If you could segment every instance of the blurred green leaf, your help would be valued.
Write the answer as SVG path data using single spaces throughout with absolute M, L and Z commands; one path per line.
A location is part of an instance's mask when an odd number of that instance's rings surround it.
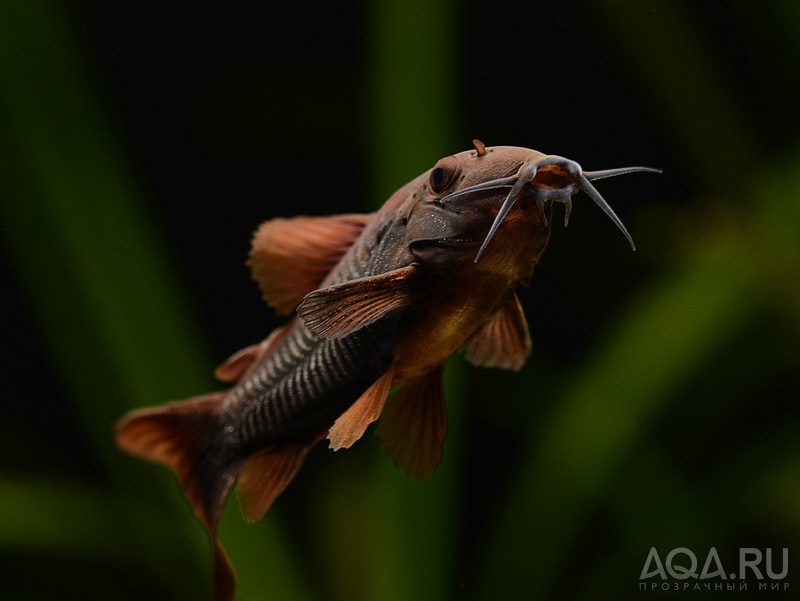
M 451 0 L 416 1 L 400 3 L 375 2 L 371 4 L 367 74 L 367 122 L 373 208 L 377 208 L 398 187 L 432 166 L 439 158 L 460 150 L 463 145 L 454 141 L 455 120 L 453 99 L 455 62 L 452 16 L 453 6 Z M 446 599 L 451 595 L 453 560 L 455 477 L 458 436 L 458 410 L 453 408 L 460 401 L 462 365 L 450 365 L 447 370 L 445 389 L 448 401 L 449 431 L 444 461 L 435 474 L 417 483 L 407 477 L 402 469 L 394 469 L 381 450 L 379 459 L 369 463 L 375 487 L 371 487 L 364 498 L 349 502 L 351 494 L 341 491 L 333 493 L 337 501 L 332 526 L 331 554 L 339 553 L 333 543 L 344 541 L 344 532 L 358 527 L 358 560 L 335 559 L 338 581 L 344 583 L 338 598 L 371 600 Z
M 547 434 L 535 443 L 503 515 L 488 560 L 482 598 L 489 598 L 489 590 L 505 595 L 535 564 L 538 576 L 529 584 L 537 599 L 551 587 L 556 568 L 572 542 L 578 522 L 604 488 L 613 469 L 624 454 L 634 452 L 636 440 L 645 435 L 677 386 L 701 367 L 703 358 L 724 342 L 754 309 L 755 299 L 749 287 L 753 275 L 742 269 L 737 246 L 723 236 L 707 239 L 675 274 L 640 294 L 624 312 L 604 343 L 599 344 L 591 360 L 552 402 L 553 412 L 544 426 L 535 428 Z M 516 554 L 503 553 L 503 549 L 517 548 Z
M 106 496 L 99 491 L 77 487 L 72 483 L 60 485 L 52 482 L 2 480 L 0 484 L 0 545 L 7 548 L 35 550 L 39 548 L 47 548 L 52 552 L 130 559 L 133 550 L 128 547 L 119 545 L 115 512 L 113 507 L 108 505 Z
M 4 227 L 3 242 L 18 264 L 18 277 L 22 280 L 65 379 L 95 456 L 103 462 L 116 489 L 98 516 L 129 523 L 128 535 L 139 542 L 154 572 L 160 572 L 176 596 L 194 597 L 209 590 L 205 561 L 208 551 L 199 526 L 189 521 L 187 509 L 169 479 L 147 467 L 147 475 L 111 446 L 113 422 L 129 407 L 193 394 L 211 386 L 210 379 L 198 374 L 210 373 L 212 364 L 202 350 L 204 346 L 160 241 L 89 90 L 64 23 L 68 21 L 55 2 L 7 2 L 0 5 L 0 37 L 5 45 L 0 55 L 0 82 L 5 92 L 0 100 L 0 122 L 8 143 L 3 145 L 0 213 Z M 250 582 L 282 582 L 293 599 L 304 599 L 302 579 L 290 561 L 270 561 L 255 566 Z M 278 534 L 273 530 L 268 538 L 232 535 L 225 543 L 233 556 L 285 557 Z M 140 510 L 132 510 L 126 498 L 167 505 L 176 517 L 167 527 Z M 31 508 L 53 502 L 53 497 L 35 498 L 53 490 L 32 488 L 16 492 L 28 494 Z M 84 513 L 100 503 L 98 499 L 79 495 L 64 500 L 73 510 L 85 500 Z M 19 523 L 18 537 L 37 536 L 34 522 Z M 63 542 L 54 528 L 52 544 Z M 88 528 L 88 545 L 94 540 Z

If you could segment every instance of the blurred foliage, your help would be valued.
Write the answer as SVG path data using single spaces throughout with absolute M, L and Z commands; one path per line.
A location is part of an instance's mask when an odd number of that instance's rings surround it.
M 455 357 L 445 374 L 451 430 L 440 470 L 418 484 L 404 477 L 367 438 L 345 454 L 315 449 L 297 479 L 261 524 L 246 525 L 231 498 L 219 534 L 240 576 L 240 599 L 608 599 L 669 596 L 663 591 L 640 592 L 638 579 L 650 548 L 689 547 L 702 562 L 711 546 L 730 568 L 742 547 L 789 548 L 791 586 L 800 531 L 800 121 L 800 13 L 794 3 L 605 2 L 531 3 L 376 2 L 306 14 L 299 5 L 253 11 L 239 7 L 9 0 L 0 6 L 0 243 L 5 321 L 0 488 L 0 599 L 209 599 L 207 543 L 166 472 L 122 456 L 111 444 L 112 423 L 127 409 L 213 390 L 212 366 L 227 354 L 266 335 L 278 322 L 263 308 L 241 264 L 257 221 L 277 215 L 373 210 L 398 186 L 477 136 L 490 144 L 516 144 L 570 156 L 593 170 L 641 161 L 664 168 L 663 178 L 630 176 L 600 187 L 632 230 L 640 250 L 632 256 L 612 226 L 581 206 L 567 231 L 557 228 L 531 287 L 521 292 L 535 338 L 534 355 L 519 375 L 474 369 Z M 753 580 L 743 598 L 764 598 Z

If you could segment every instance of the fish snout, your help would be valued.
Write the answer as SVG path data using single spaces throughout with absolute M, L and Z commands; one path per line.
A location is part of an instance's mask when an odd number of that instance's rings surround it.
M 660 170 L 646 167 L 630 167 L 591 172 L 585 172 L 577 162 L 557 155 L 546 155 L 523 164 L 513 179 L 513 186 L 504 201 L 484 241 L 475 258 L 477 262 L 508 212 L 523 193 L 531 195 L 536 202 L 543 224 L 547 227 L 546 203 L 550 201 L 563 203 L 565 207 L 565 226 L 567 225 L 572 208 L 571 196 L 579 190 L 583 191 L 599 206 L 621 231 L 635 252 L 635 245 L 630 234 L 611 207 L 592 184 L 590 180 L 638 172 L 662 173 Z

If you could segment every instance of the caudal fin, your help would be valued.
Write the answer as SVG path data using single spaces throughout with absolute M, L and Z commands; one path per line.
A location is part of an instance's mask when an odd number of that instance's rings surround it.
M 178 479 L 197 519 L 205 526 L 212 544 L 212 574 L 216 601 L 231 601 L 234 595 L 235 578 L 230 564 L 216 539 L 217 526 L 224 502 L 240 470 L 241 460 L 229 457 L 220 441 L 217 420 L 222 408 L 224 393 L 213 393 L 209 395 L 150 409 L 136 410 L 123 417 L 116 426 L 115 437 L 117 445 L 126 452 L 146 460 L 164 464 L 172 470 Z

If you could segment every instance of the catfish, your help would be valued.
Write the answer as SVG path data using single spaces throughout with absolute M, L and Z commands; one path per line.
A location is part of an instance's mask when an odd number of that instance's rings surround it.
M 629 232 L 590 181 L 621 174 L 659 171 L 642 166 L 585 173 L 575 161 L 520 147 L 486 147 L 476 139 L 474 149 L 446 157 L 395 192 L 376 213 L 273 219 L 262 224 L 254 235 L 248 263 L 267 303 L 280 315 L 295 315 L 261 342 L 233 355 L 214 372 L 221 381 L 233 384 L 227 390 L 126 414 L 115 427 L 116 444 L 129 454 L 168 466 L 174 473 L 197 519 L 203 524 L 211 542 L 215 601 L 229 601 L 234 597 L 235 577 L 216 535 L 222 507 L 236 480 L 244 518 L 257 522 L 295 476 L 311 446 L 326 437 L 333 451 L 350 447 L 380 418 L 376 431 L 389 456 L 415 480 L 433 472 L 441 460 L 447 427 L 441 375 L 445 361 L 460 348 L 472 365 L 520 370 L 531 352 L 531 338 L 515 288 L 528 283 L 549 239 L 554 203 L 564 203 L 566 225 L 573 195 L 581 189 L 610 217 L 635 249 Z

